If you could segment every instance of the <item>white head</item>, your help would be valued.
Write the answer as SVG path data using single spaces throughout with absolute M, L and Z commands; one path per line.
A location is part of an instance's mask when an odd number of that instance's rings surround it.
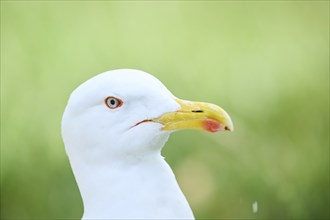
M 177 98 L 156 78 L 142 71 L 126 69 L 105 72 L 96 76 L 82 84 L 72 93 L 64 113 L 62 121 L 62 135 L 71 164 L 84 202 L 84 218 L 126 218 L 132 217 L 169 218 L 193 218 L 191 211 L 169 168 L 161 157 L 160 152 L 171 131 L 182 129 L 198 129 L 213 132 L 233 129 L 232 123 L 226 112 L 218 106 L 206 103 L 185 101 Z
M 169 136 L 170 131 L 187 128 L 211 131 L 233 130 L 233 126 L 229 117 L 220 107 L 211 104 L 185 101 L 178 99 L 157 79 L 151 75 L 139 70 L 122 69 L 102 73 L 90 79 L 78 87 L 71 95 L 64 113 L 62 121 L 62 135 L 69 158 L 92 163 L 102 163 L 112 160 L 119 160 L 123 157 L 142 157 L 160 151 Z
M 68 155 L 78 157 L 83 160 L 103 163 L 103 162 L 119 158 L 133 156 L 142 156 L 155 151 L 160 151 L 159 147 L 162 147 L 169 135 L 169 131 L 161 131 L 162 125 L 159 123 L 141 123 L 146 120 L 156 118 L 167 112 L 172 112 L 177 110 L 181 107 L 175 100 L 175 98 L 169 90 L 157 79 L 151 75 L 141 71 L 126 69 L 111 71 L 100 74 L 92 78 L 81 85 L 72 93 L 64 113 L 62 124 L 62 134 Z

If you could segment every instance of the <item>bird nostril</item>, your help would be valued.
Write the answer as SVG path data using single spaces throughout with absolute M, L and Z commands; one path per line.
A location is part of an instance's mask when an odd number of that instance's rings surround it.
M 201 110 L 192 110 L 192 112 L 197 113 L 203 113 L 205 111 Z
M 230 130 L 226 125 L 224 129 L 228 131 L 230 131 Z

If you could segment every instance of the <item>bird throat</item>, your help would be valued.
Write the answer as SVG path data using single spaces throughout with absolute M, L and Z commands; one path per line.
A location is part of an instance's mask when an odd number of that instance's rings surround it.
M 160 154 L 154 158 L 150 158 L 134 163 L 110 163 L 106 165 L 88 166 L 88 167 L 81 164 L 71 164 L 82 196 L 84 207 L 84 214 L 83 219 L 87 219 L 104 218 L 104 219 L 115 218 L 135 219 L 139 218 L 143 219 L 150 218 L 156 219 L 163 218 L 183 218 L 190 219 L 194 218 L 188 203 L 178 185 L 171 169 Z

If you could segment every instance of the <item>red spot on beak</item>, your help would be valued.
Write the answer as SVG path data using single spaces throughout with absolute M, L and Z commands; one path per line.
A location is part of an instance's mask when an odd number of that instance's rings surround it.
M 213 119 L 205 119 L 202 123 L 203 128 L 207 131 L 212 132 L 222 131 L 226 130 L 219 122 Z

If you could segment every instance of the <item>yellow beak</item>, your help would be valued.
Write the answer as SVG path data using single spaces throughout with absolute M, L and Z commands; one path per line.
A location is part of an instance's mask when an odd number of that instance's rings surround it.
M 166 113 L 158 118 L 152 120 L 152 121 L 163 124 L 163 130 L 169 130 L 190 129 L 205 130 L 211 132 L 223 131 L 227 130 L 229 131 L 233 131 L 233 124 L 229 116 L 223 109 L 216 105 L 208 103 L 198 102 L 194 102 L 178 99 L 175 100 L 180 104 L 181 108 L 180 110 L 173 112 Z

